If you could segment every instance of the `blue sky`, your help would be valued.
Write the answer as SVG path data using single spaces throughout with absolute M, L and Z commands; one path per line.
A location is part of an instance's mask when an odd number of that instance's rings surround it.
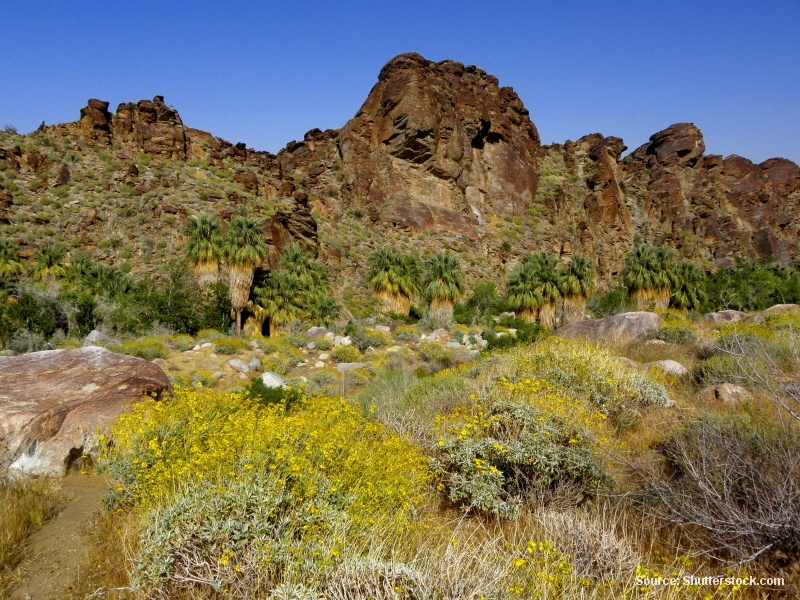
M 273 152 L 312 128 L 338 128 L 354 115 L 377 78 L 380 69 L 393 55 L 414 50 L 434 61 L 449 58 L 483 68 L 517 90 L 546 144 L 595 132 L 622 137 L 631 150 L 673 122 L 692 121 L 703 130 L 708 153 L 743 155 L 757 162 L 779 155 L 800 163 L 800 1 L 541 2 L 405 1 L 389 2 L 169 2 L 157 2 L 1 2 L 0 87 L 0 126 L 10 124 L 29 132 L 43 120 L 54 123 L 74 120 L 90 96 L 110 101 L 112 110 L 120 103 L 164 94 L 167 103 L 178 109 L 185 123 L 226 139 Z

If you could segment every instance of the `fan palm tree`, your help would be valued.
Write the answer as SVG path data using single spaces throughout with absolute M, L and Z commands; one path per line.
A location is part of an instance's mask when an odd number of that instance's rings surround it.
M 17 244 L 8 238 L 0 238 L 0 278 L 14 276 L 23 272 L 24 268 L 22 263 L 19 259 L 18 248 Z
M 37 251 L 34 255 L 35 263 L 32 272 L 32 278 L 44 281 L 50 281 L 66 276 L 66 269 L 63 264 L 66 257 L 66 251 L 64 247 L 58 244 L 53 243 L 46 246 Z
M 197 276 L 198 283 L 202 286 L 216 283 L 218 279 L 219 263 L 222 257 L 222 241 L 221 230 L 217 219 L 210 215 L 203 215 L 199 217 L 191 216 L 187 227 L 188 239 L 185 250 L 187 260 Z
M 674 251 L 663 246 L 655 247 L 653 258 L 653 264 L 652 269 L 654 274 L 655 292 L 655 307 L 660 310 L 666 310 L 669 306 L 672 290 L 677 284 L 677 272 L 675 262 L 675 255 Z
M 444 324 L 452 324 L 453 314 L 453 305 L 455 301 L 464 291 L 464 274 L 458 258 L 450 252 L 435 254 L 426 264 L 422 287 L 422 295 L 429 303 L 429 310 L 434 321 Z
M 232 308 L 235 316 L 235 329 L 237 333 L 241 331 L 241 314 L 249 299 L 255 268 L 267 256 L 267 247 L 261 238 L 261 227 L 257 221 L 247 216 L 238 216 L 231 221 L 223 247 L 223 253 L 228 265 L 230 281 L 229 290 Z
M 417 261 L 414 257 L 403 255 L 391 247 L 383 247 L 374 251 L 368 261 L 370 269 L 367 275 L 367 283 L 384 303 L 388 310 L 403 315 L 408 315 L 411 304 L 410 298 L 419 291 L 416 283 L 419 277 L 419 266 Z
M 587 298 L 595 291 L 596 285 L 594 279 L 595 274 L 591 263 L 584 257 L 580 255 L 573 255 L 565 273 L 563 283 L 564 305 L 564 323 L 566 324 L 583 320 Z
M 266 283 L 255 291 L 259 306 L 263 307 L 265 317 L 269 318 L 269 332 L 271 336 L 276 334 L 279 326 L 288 323 L 305 315 L 305 311 L 302 305 L 302 289 L 300 281 L 296 275 L 286 271 L 277 270 L 272 273 Z
M 528 261 L 523 261 L 514 268 L 509 276 L 506 292 L 506 302 L 518 317 L 530 322 L 536 322 L 543 299 L 541 293 L 541 284 L 536 266 Z
M 564 285 L 564 274 L 560 267 L 556 258 L 544 252 L 536 252 L 527 256 L 523 261 L 531 264 L 535 271 L 539 284 L 539 294 L 541 301 L 539 308 L 538 320 L 540 324 L 551 329 L 555 327 L 557 302 L 561 297 L 561 291 Z
M 704 272 L 694 263 L 690 261 L 683 261 L 679 263 L 674 271 L 675 275 L 676 284 L 671 296 L 670 303 L 672 306 L 681 310 L 699 309 L 706 297 L 704 286 L 706 277 Z
M 657 284 L 653 267 L 655 258 L 653 248 L 643 244 L 635 244 L 625 259 L 625 265 L 621 273 L 624 284 L 638 311 L 646 310 L 655 300 Z

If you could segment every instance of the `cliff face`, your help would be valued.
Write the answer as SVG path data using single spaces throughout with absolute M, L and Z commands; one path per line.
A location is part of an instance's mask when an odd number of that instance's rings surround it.
M 779 157 L 757 165 L 739 156 L 706 155 L 701 131 L 689 122 L 672 125 L 623 158 L 626 148 L 621 138 L 592 134 L 575 141 L 543 147 L 527 110 L 515 92 L 481 69 L 447 60 L 435 64 L 414 53 L 401 55 L 386 63 L 362 107 L 340 130 L 312 130 L 274 155 L 231 143 L 184 124 L 177 111 L 160 98 L 120 104 L 112 114 L 108 102 L 91 99 L 76 122 L 44 127 L 26 137 L 0 133 L 0 228 L 21 244 L 24 258 L 52 239 L 91 252 L 97 260 L 129 262 L 132 270 L 157 271 L 183 242 L 183 223 L 193 214 L 216 212 L 224 221 L 245 208 L 264 220 L 264 236 L 272 245 L 268 267 L 275 264 L 282 247 L 294 240 L 308 245 L 335 270 L 341 286 L 358 285 L 370 249 L 388 243 L 409 251 L 450 249 L 463 255 L 470 278 L 501 281 L 503 273 L 530 250 L 545 250 L 565 257 L 577 252 L 591 257 L 606 280 L 618 273 L 636 234 L 648 242 L 668 244 L 708 268 L 732 264 L 736 257 L 773 258 L 784 263 L 800 256 L 800 167 Z

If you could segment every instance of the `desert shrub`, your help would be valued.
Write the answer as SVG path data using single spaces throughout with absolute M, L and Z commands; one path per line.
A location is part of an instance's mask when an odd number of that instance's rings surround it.
M 350 388 L 363 385 L 369 382 L 375 375 L 372 369 L 365 367 L 361 367 L 348 370 L 344 375 L 343 380 L 344 386 L 349 389 Z
M 45 350 L 50 350 L 56 347 L 51 338 L 45 338 L 42 334 L 24 329 L 20 329 L 15 332 L 7 344 L 8 349 L 18 354 L 22 354 L 32 352 L 37 352 Z
M 140 339 L 126 341 L 118 345 L 113 345 L 108 348 L 114 352 L 134 356 L 147 360 L 152 360 L 158 358 L 166 358 L 168 354 L 168 350 L 161 338 L 157 337 L 145 337 Z
M 587 303 L 587 308 L 595 315 L 599 318 L 630 311 L 634 309 L 633 303 L 628 293 L 627 287 L 620 286 L 610 290 L 596 295 L 590 298 Z
M 507 308 L 498 293 L 495 285 L 490 282 L 479 282 L 474 287 L 471 295 L 464 304 L 455 303 L 454 307 L 453 316 L 456 323 L 467 325 L 475 325 L 484 321 L 491 315 L 503 312 Z
M 515 517 L 526 500 L 534 496 L 546 498 L 548 492 L 566 484 L 576 487 L 583 496 L 590 496 L 611 481 L 594 454 L 592 443 L 608 443 L 604 414 L 584 402 L 556 393 L 546 381 L 526 379 L 516 382 L 500 377 L 477 404 L 454 412 L 452 416 L 441 420 L 443 425 L 431 464 L 438 476 L 448 499 L 464 507 L 507 518 Z
M 765 415 L 745 413 L 731 415 L 707 415 L 688 423 L 673 433 L 656 448 L 663 458 L 663 469 L 644 472 L 645 480 L 663 510 L 659 513 L 662 518 L 685 525 L 687 533 L 712 553 L 732 561 L 749 560 L 763 553 L 771 553 L 797 559 L 800 555 L 800 457 L 797 452 L 800 436 L 795 428 L 771 421 Z
M 376 348 L 388 345 L 391 341 L 390 336 L 382 332 L 372 329 L 364 327 L 355 327 L 346 332 L 351 338 L 354 345 L 361 351 L 365 351 L 368 347 L 372 347 Z
M 275 405 L 280 405 L 284 407 L 287 412 L 290 411 L 302 401 L 304 397 L 302 391 L 296 388 L 284 387 L 270 388 L 265 385 L 260 377 L 253 377 L 243 392 L 247 397 L 264 406 Z
M 705 284 L 705 291 L 707 299 L 702 308 L 704 312 L 729 308 L 743 311 L 762 310 L 779 303 L 796 303 L 800 301 L 800 277 L 798 277 L 798 265 L 787 267 L 753 260 L 745 262 L 739 262 L 735 267 L 720 269 L 708 277 Z
M 482 336 L 487 342 L 487 349 L 489 350 L 510 348 L 519 345 L 530 344 L 549 335 L 548 329 L 538 324 L 529 322 L 519 318 L 506 316 L 501 319 L 495 327 L 491 327 L 484 329 Z M 517 330 L 513 335 L 507 332 L 508 328 Z M 498 332 L 506 333 L 506 335 L 498 335 Z
M 189 335 L 185 334 L 177 334 L 169 336 L 168 341 L 169 345 L 173 348 L 180 351 L 186 351 L 191 349 L 195 345 L 195 341 L 193 337 Z
M 418 341 L 420 337 L 420 332 L 417 326 L 413 325 L 400 325 L 393 330 L 392 335 L 393 338 L 398 341 L 404 341 L 409 342 Z
M 267 354 L 284 350 L 293 347 L 286 340 L 284 334 L 279 336 L 272 336 L 265 338 L 263 338 L 258 341 L 260 349 L 264 351 Z
M 303 355 L 294 347 L 288 346 L 282 350 L 273 352 L 262 360 L 262 367 L 264 371 L 270 371 L 282 376 L 292 367 L 303 360 Z
M 302 332 L 290 332 L 285 335 L 284 338 L 287 343 L 298 348 L 304 347 L 311 341 L 309 337 L 306 333 Z
M 213 342 L 217 339 L 224 337 L 224 334 L 219 331 L 215 329 L 206 328 L 198 331 L 196 335 L 197 343 L 204 343 Z
M 688 345 L 695 343 L 699 337 L 691 330 L 685 327 L 675 326 L 667 326 L 659 329 L 657 338 L 669 343 Z
M 249 349 L 250 345 L 249 340 L 242 337 L 223 337 L 213 341 L 215 351 L 221 354 L 231 355 L 234 354 L 239 354 Z
M 362 356 L 358 349 L 352 345 L 344 346 L 346 345 L 341 345 L 334 348 L 330 353 L 330 357 L 340 363 L 356 362 L 360 360 Z
M 198 387 L 212 387 L 218 382 L 214 377 L 212 372 L 206 369 L 198 369 L 190 373 L 192 384 Z
M 202 394 L 180 389 L 170 403 L 146 401 L 135 406 L 112 429 L 114 444 L 103 467 L 117 481 L 116 502 L 136 507 L 142 516 L 138 550 L 131 563 L 133 586 L 147 593 L 171 597 L 188 581 L 200 582 L 208 593 L 214 590 L 239 597 L 244 589 L 262 598 L 278 584 L 320 585 L 327 570 L 334 568 L 344 553 L 369 539 L 378 524 L 387 535 L 412 525 L 413 509 L 421 500 L 428 476 L 423 455 L 411 444 L 376 422 L 365 419 L 357 408 L 341 398 L 316 397 L 312 402 L 300 398 L 288 413 L 284 404 L 266 404 L 242 394 Z
M 428 369 L 435 372 L 444 369 L 466 363 L 474 359 L 471 351 L 468 347 L 449 348 L 440 342 L 427 340 L 420 343 L 418 348 L 420 355 L 428 364 Z
M 320 350 L 325 351 L 329 350 L 333 348 L 333 341 L 328 338 L 324 337 L 320 337 L 314 342 L 317 349 Z

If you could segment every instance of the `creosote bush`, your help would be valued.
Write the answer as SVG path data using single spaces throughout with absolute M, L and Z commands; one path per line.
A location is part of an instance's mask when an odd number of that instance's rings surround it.
M 685 327 L 675 326 L 666 326 L 661 328 L 658 333 L 658 339 L 669 343 L 689 345 L 695 343 L 699 337 L 691 330 Z
M 215 341 L 213 342 L 215 351 L 221 354 L 229 355 L 242 353 L 250 347 L 249 340 L 241 337 L 224 337 L 213 340 Z
M 362 358 L 361 351 L 360 353 L 357 347 L 341 345 L 334 348 L 330 353 L 330 357 L 338 362 L 345 363 L 358 361 Z

